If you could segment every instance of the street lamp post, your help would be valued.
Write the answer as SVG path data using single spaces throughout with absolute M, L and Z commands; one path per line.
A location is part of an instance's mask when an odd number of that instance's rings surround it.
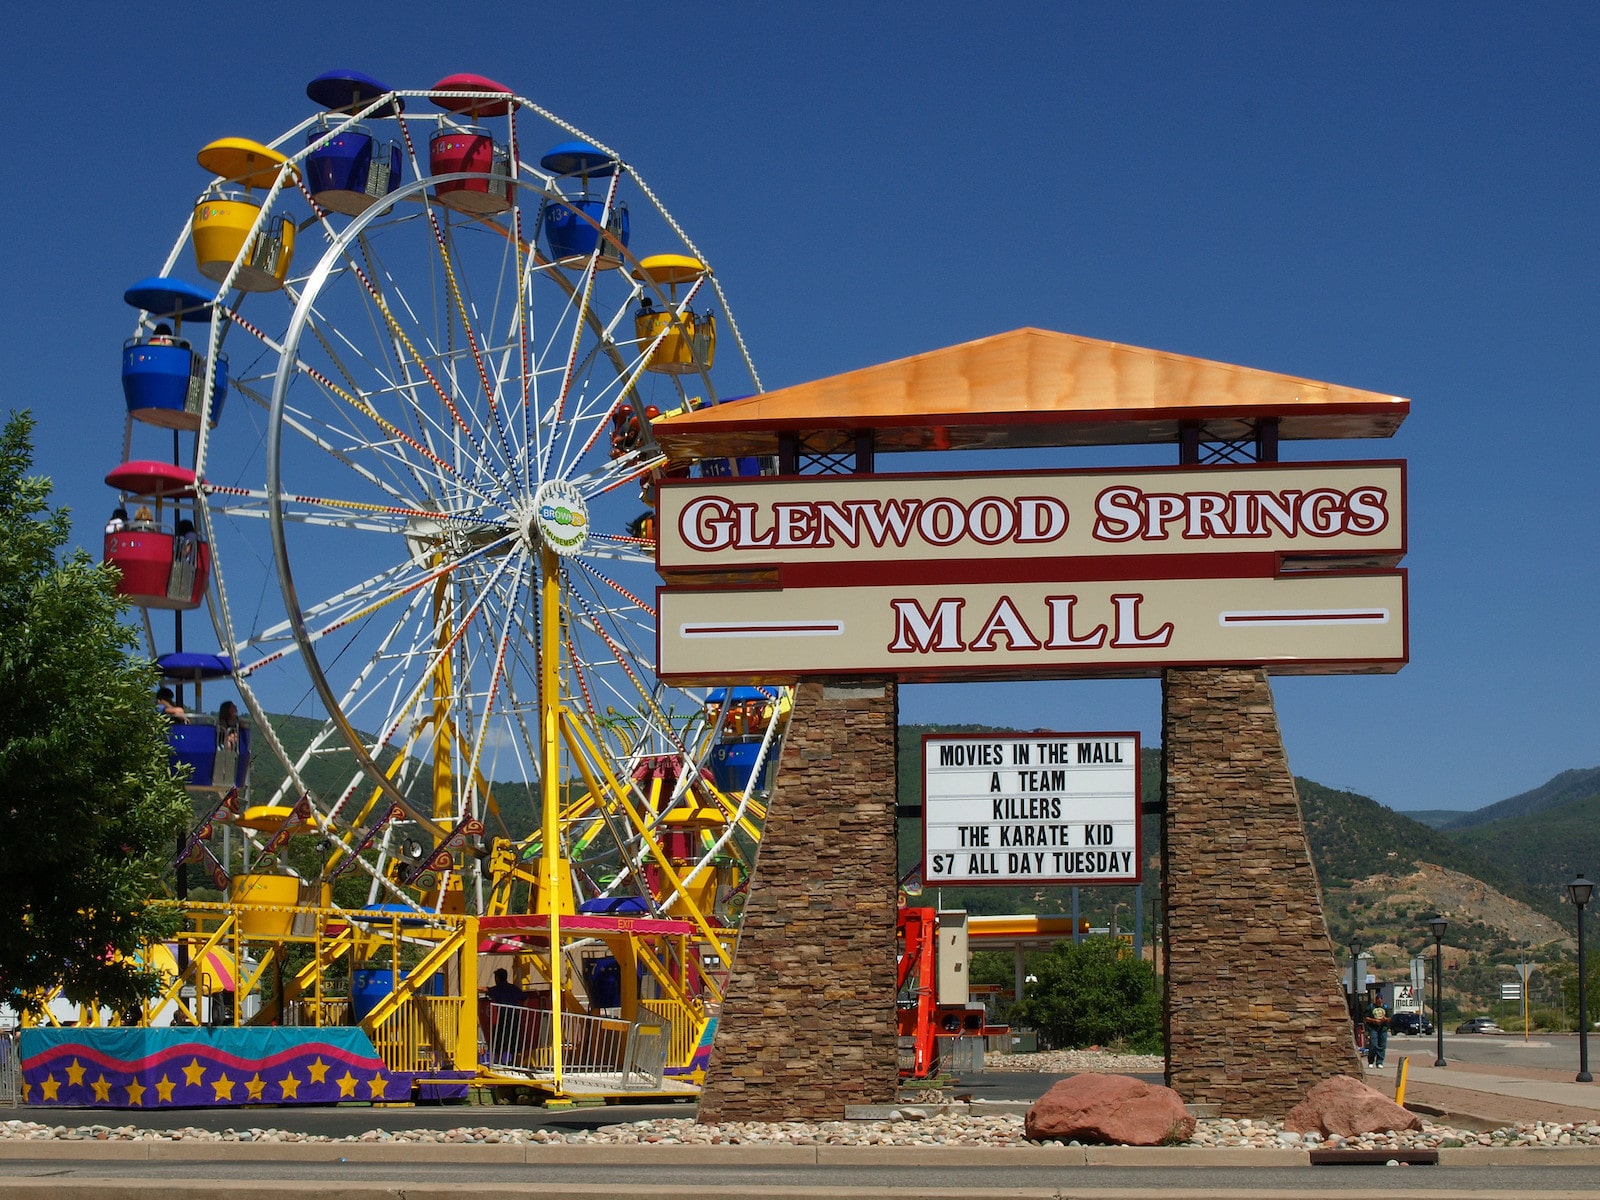
M 1444 1054 L 1444 1022 L 1442 1014 L 1442 941 L 1448 922 L 1440 916 L 1435 916 L 1428 922 L 1434 938 L 1436 948 L 1434 982 L 1434 998 L 1436 1037 L 1436 1067 L 1446 1067 L 1447 1063 Z
M 1580 1056 L 1580 1070 L 1576 1078 L 1576 1082 L 1593 1082 L 1588 1067 L 1588 1022 L 1586 1001 L 1585 954 L 1583 927 L 1583 911 L 1593 894 L 1595 884 L 1582 875 L 1566 885 L 1569 897 L 1577 911 L 1578 1023 Z
M 1358 1059 L 1364 1057 L 1366 1048 L 1362 1029 L 1360 999 L 1362 993 L 1360 976 L 1360 954 L 1359 945 L 1353 942 L 1350 947 L 1350 965 L 1346 989 L 1347 1005 L 1352 1025 L 1352 1034 L 1358 1054 Z

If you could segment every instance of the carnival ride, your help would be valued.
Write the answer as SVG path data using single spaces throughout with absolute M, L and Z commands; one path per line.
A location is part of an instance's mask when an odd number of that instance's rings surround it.
M 719 282 L 675 219 L 617 152 L 507 87 L 471 74 L 404 91 L 349 70 L 317 77 L 306 90 L 320 109 L 269 142 L 223 137 L 198 151 L 207 183 L 157 273 L 124 294 L 140 315 L 122 356 L 127 418 L 121 463 L 106 479 L 122 496 L 104 543 L 180 707 L 206 683 L 238 694 L 246 720 L 174 724 L 171 745 L 198 808 L 173 864 L 187 925 L 172 947 L 149 953 L 169 982 L 142 1020 L 265 1026 L 361 1025 L 392 1071 L 528 1084 L 550 1095 L 684 1091 L 709 1043 L 789 705 L 782 689 L 672 691 L 655 680 L 653 502 L 664 461 L 649 432 L 652 417 L 761 388 Z M 186 650 L 183 615 L 206 605 L 217 652 Z M 768 464 L 747 460 L 699 464 L 703 474 L 758 473 Z M 187 863 L 199 863 L 219 899 L 190 896 Z M 498 966 L 517 990 L 478 994 L 485 975 Z M 275 712 L 316 716 L 294 729 Z

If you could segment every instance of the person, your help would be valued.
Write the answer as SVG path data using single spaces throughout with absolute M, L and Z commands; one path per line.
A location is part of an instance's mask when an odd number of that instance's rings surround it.
M 494 973 L 494 981 L 485 991 L 485 997 L 489 1004 L 492 1055 L 494 1063 L 507 1065 L 511 1062 L 521 1023 L 521 1013 L 509 1010 L 520 1009 L 525 995 L 518 986 L 509 982 L 506 968 L 497 968 Z
M 1381 1068 L 1385 1065 L 1386 1050 L 1390 1021 L 1389 1013 L 1382 1000 L 1381 992 L 1375 989 L 1370 994 L 1370 1001 L 1364 1021 L 1367 1037 L 1367 1061 L 1370 1066 Z
M 115 508 L 105 528 L 106 534 L 112 534 L 122 531 L 128 525 L 128 514 L 126 508 L 120 506 Z
M 171 688 L 163 686 L 158 690 L 156 698 L 158 710 L 175 723 L 187 723 L 187 711 L 177 703 L 174 692 Z
M 497 968 L 494 973 L 494 982 L 485 991 L 486 998 L 493 1004 L 510 1005 L 519 1005 L 523 999 L 523 992 L 518 986 L 510 982 L 506 968 Z
M 179 345 L 178 339 L 174 337 L 172 327 L 165 322 L 160 322 L 155 327 L 148 340 L 149 345 Z
M 156 528 L 154 514 L 148 505 L 141 505 L 135 510 L 131 527 L 136 530 L 152 530 Z
M 226 700 L 220 705 L 216 725 L 216 736 L 218 749 L 237 751 L 239 747 L 239 720 L 236 703 Z

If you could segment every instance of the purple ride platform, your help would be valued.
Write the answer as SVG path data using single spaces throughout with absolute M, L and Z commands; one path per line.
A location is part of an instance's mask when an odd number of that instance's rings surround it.
M 304 1029 L 215 1027 L 26 1029 L 21 1034 L 22 1095 L 25 1104 L 71 1108 L 243 1107 L 253 1105 L 329 1105 L 354 1102 L 384 1103 L 467 1099 L 471 1071 L 390 1072 L 363 1029 L 342 1026 Z

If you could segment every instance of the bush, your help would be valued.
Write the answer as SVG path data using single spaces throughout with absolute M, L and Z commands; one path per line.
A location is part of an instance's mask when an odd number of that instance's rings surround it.
M 1537 1005 L 1530 1008 L 1529 1018 L 1532 1028 L 1539 1031 L 1553 1032 L 1566 1030 L 1569 1026 L 1565 1013 L 1559 1007 L 1544 1005 Z
M 1025 997 L 1009 1014 L 1014 1023 L 1034 1028 L 1055 1047 L 1117 1046 L 1141 1053 L 1159 1053 L 1163 1050 L 1161 996 L 1152 965 L 1134 958 L 1120 940 L 1097 935 L 1078 942 L 1061 942 L 1033 966 L 1036 979 L 1027 986 Z

